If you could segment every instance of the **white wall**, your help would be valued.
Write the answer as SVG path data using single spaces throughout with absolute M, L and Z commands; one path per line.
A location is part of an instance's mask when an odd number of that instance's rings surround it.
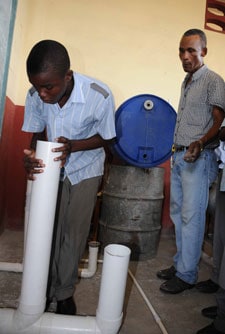
M 67 48 L 71 57 L 72 69 L 97 78 L 108 84 L 111 88 L 114 94 L 117 107 L 128 98 L 138 94 L 153 94 L 161 97 L 170 102 L 176 110 L 180 89 L 180 85 L 184 75 L 178 56 L 179 39 L 185 30 L 192 28 L 199 28 L 204 30 L 205 0 L 191 0 L 187 1 L 173 0 L 65 0 L 18 0 L 18 5 L 8 83 L 7 94 L 16 105 L 24 105 L 26 92 L 30 85 L 27 79 L 25 69 L 26 58 L 33 45 L 41 39 L 55 39 L 63 43 Z M 209 67 L 219 73 L 225 78 L 224 56 L 225 52 L 225 34 L 205 30 L 208 38 L 208 54 L 204 61 Z

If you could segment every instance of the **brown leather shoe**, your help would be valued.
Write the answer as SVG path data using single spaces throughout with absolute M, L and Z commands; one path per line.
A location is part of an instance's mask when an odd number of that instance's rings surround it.
M 172 267 L 162 270 L 158 271 L 156 275 L 157 275 L 157 277 L 161 279 L 168 280 L 174 277 L 176 273 L 176 270 L 174 266 L 170 266 Z
M 64 300 L 58 301 L 57 302 L 57 308 L 56 313 L 58 314 L 71 315 L 75 315 L 76 313 L 76 305 L 74 301 L 72 296 Z

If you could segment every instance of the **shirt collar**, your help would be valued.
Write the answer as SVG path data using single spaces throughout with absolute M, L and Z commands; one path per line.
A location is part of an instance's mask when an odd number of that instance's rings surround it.
M 206 65 L 204 65 L 200 67 L 197 71 L 193 73 L 193 79 L 196 80 L 200 78 L 207 70 L 208 69 Z
M 205 73 L 208 69 L 207 65 L 204 64 L 204 65 L 200 67 L 197 71 L 193 73 L 192 78 L 192 80 L 196 80 L 200 78 L 201 77 L 203 73 Z M 183 81 L 185 81 L 189 78 L 190 74 L 189 73 L 185 76 L 185 80 Z
M 85 97 L 84 97 L 82 80 L 80 80 L 79 75 L 77 75 L 74 71 L 73 75 L 74 81 L 74 87 L 72 91 L 69 99 L 66 104 L 69 103 L 85 103 Z

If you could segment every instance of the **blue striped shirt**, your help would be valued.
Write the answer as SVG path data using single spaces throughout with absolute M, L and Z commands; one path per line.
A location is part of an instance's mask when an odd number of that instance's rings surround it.
M 48 104 L 43 102 L 35 90 L 29 91 L 26 98 L 24 122 L 22 128 L 23 131 L 35 133 L 41 132 L 46 128 L 49 141 L 55 141 L 55 138 L 63 136 L 69 139 L 79 140 L 80 139 L 86 139 L 95 135 L 99 134 L 103 139 L 108 140 L 116 137 L 115 127 L 114 100 L 110 89 L 103 83 L 95 79 L 76 73 L 74 73 L 74 79 L 75 85 L 70 97 L 64 106 L 61 109 L 58 104 Z M 72 184 L 76 184 L 85 179 L 97 176 L 103 175 L 105 155 L 103 147 L 91 150 L 81 151 L 71 153 L 65 165 L 65 176 L 67 176 Z
M 219 75 L 212 71 L 205 65 L 193 74 L 191 82 L 185 87 L 189 74 L 185 78 L 181 88 L 181 95 L 178 108 L 177 118 L 174 136 L 174 142 L 176 145 L 189 146 L 191 142 L 198 140 L 206 134 L 213 124 L 213 118 L 212 114 L 213 106 L 217 106 L 221 108 L 225 111 L 225 87 L 224 80 Z

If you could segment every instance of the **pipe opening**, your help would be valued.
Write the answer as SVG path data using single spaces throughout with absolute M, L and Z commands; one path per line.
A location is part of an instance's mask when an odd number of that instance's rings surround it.
M 109 244 L 109 245 L 105 247 L 105 252 L 112 256 L 123 257 L 129 256 L 131 251 L 130 250 L 127 246 L 120 245 L 116 244 Z

